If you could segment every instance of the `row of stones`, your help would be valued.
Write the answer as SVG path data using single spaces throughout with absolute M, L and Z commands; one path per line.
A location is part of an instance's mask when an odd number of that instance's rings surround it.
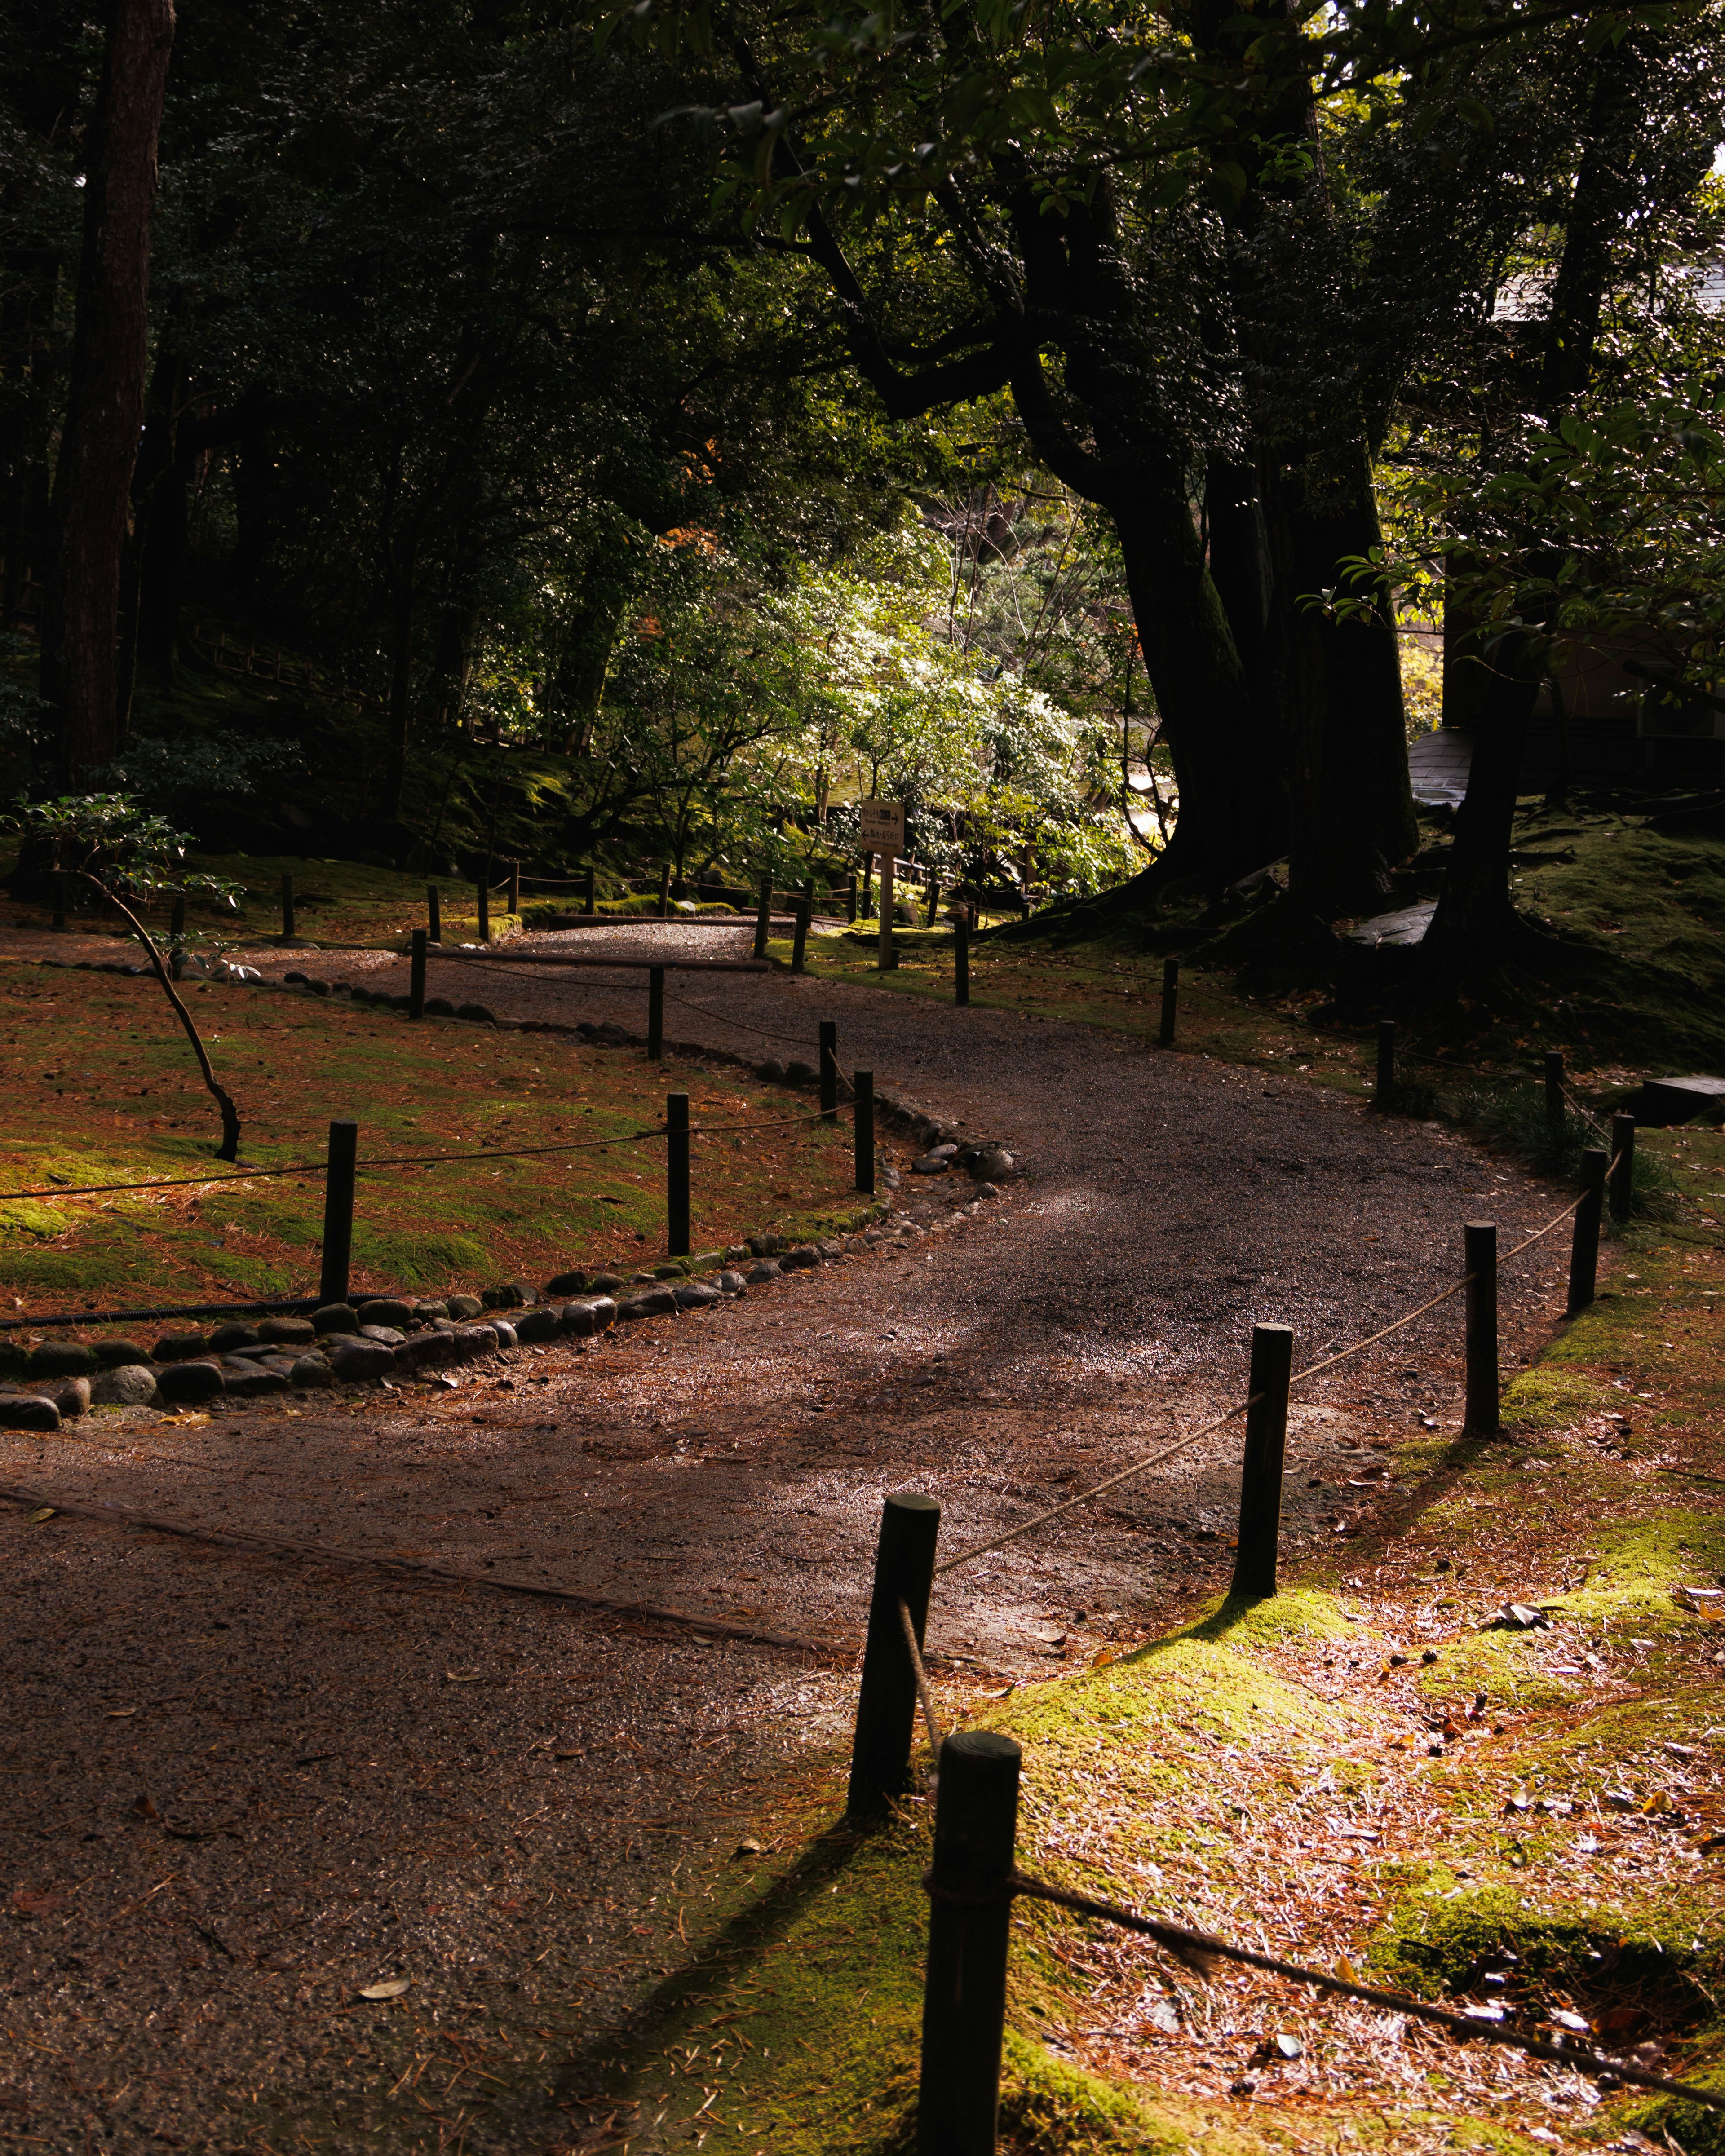
M 800 1245 L 756 1257 L 745 1271 L 728 1265 L 711 1280 L 686 1277 L 644 1286 L 619 1301 L 603 1292 L 526 1307 L 479 1322 L 480 1299 L 463 1295 L 437 1301 L 388 1298 L 325 1306 L 307 1317 L 276 1317 L 218 1327 L 211 1334 L 164 1335 L 150 1351 L 126 1340 L 47 1343 L 33 1353 L 32 1383 L 0 1389 L 0 1427 L 49 1432 L 96 1404 L 198 1406 L 220 1395 L 235 1398 L 426 1375 L 517 1344 L 592 1337 L 617 1324 L 708 1307 L 789 1273 L 894 1241 L 915 1240 L 926 1231 L 908 1221 L 894 1229 Z M 590 1285 L 625 1285 L 613 1276 L 598 1275 Z M 752 1238 L 757 1245 L 771 1245 L 777 1238 Z M 488 1294 L 523 1296 L 514 1288 Z

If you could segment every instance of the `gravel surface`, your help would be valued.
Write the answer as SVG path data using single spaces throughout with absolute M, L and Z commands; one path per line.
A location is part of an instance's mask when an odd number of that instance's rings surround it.
M 566 2062 L 688 1952 L 772 1850 L 840 1769 L 880 1496 L 906 1485 L 939 1495 L 947 1553 L 1014 1524 L 1239 1399 L 1254 1319 L 1293 1324 L 1297 1364 L 1380 1326 L 1453 1276 L 1463 1217 L 1494 1217 L 1507 1243 L 1552 1214 L 1563 1197 L 1438 1129 L 1383 1120 L 1307 1086 L 1014 1014 L 779 976 L 673 977 L 666 1032 L 719 1050 L 813 1060 L 817 1020 L 838 1020 L 841 1065 L 1015 1151 L 1028 1173 L 980 1205 L 957 1178 L 906 1177 L 897 1197 L 928 1231 L 602 1344 L 521 1348 L 440 1389 L 261 1401 L 203 1418 L 126 1409 L 49 1438 L 0 1433 L 5 1488 L 565 1584 L 819 1636 L 837 1651 L 817 1659 L 472 1589 L 167 1538 L 126 1525 L 0 1511 L 8 1623 L 6 2022 L 0 2148 L 338 2150 L 371 2133 L 392 2149 L 526 2150 L 567 2139 Z M 943 1580 L 930 1626 L 948 1684 L 1053 1676 L 1224 1581 L 1237 1486 L 1237 1423 L 1180 1460 Z M 1294 1562 L 1371 1514 L 1363 1452 L 1459 1420 L 1459 1302 L 1302 1390 L 1291 1440 L 1286 1537 Z M 506 968 L 455 988 L 431 988 L 515 1016 L 644 1024 L 644 981 Z M 1505 1278 L 1505 1366 L 1546 1337 L 1561 1307 L 1562 1232 Z M 669 927 L 604 935 L 605 952 L 729 955 L 747 932 Z M 262 966 L 404 987 L 403 963 L 357 954 L 259 952 Z M 368 2003 L 360 1988 L 404 1977 L 406 1993 Z M 531 945 L 595 949 L 581 931 Z

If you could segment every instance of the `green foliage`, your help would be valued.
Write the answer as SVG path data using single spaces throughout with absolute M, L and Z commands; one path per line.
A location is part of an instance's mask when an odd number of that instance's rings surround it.
M 85 879 L 116 898 L 148 904 L 167 896 L 193 896 L 233 908 L 237 906 L 238 887 L 226 879 L 184 870 L 188 837 L 125 794 L 65 796 L 46 803 L 19 803 L 10 822 L 49 848 L 54 871 Z

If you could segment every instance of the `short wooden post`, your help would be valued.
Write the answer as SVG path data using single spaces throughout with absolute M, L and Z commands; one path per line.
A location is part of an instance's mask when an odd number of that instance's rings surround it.
M 1631 1212 L 1636 1126 L 1635 1116 L 1620 1112 L 1613 1116 L 1611 1129 L 1611 1165 L 1609 1171 L 1609 1194 L 1611 1214 L 1615 1222 L 1625 1221 Z
M 823 1020 L 819 1023 L 819 1076 L 820 1107 L 823 1119 L 829 1123 L 837 1121 L 839 1075 L 836 1056 L 836 1021 Z
M 182 942 L 185 933 L 187 901 L 183 892 L 175 895 L 172 906 L 169 929 L 170 943 L 177 947 Z
M 1276 1594 L 1293 1333 L 1290 1327 L 1271 1324 L 1254 1327 L 1248 1393 L 1254 1404 L 1248 1407 L 1242 1470 L 1238 1549 L 1231 1592 L 1235 1596 L 1255 1600 Z
M 1564 1058 L 1561 1051 L 1548 1052 L 1544 1058 L 1544 1104 L 1548 1130 L 1554 1139 L 1561 1140 L 1565 1127 Z
M 793 974 L 802 975 L 805 970 L 806 950 L 810 923 L 810 903 L 806 896 L 798 901 L 795 918 L 792 966 Z
M 919 1701 L 897 1605 L 901 1599 L 909 1606 L 920 1650 L 925 1630 L 941 1512 L 937 1501 L 914 1491 L 888 1494 L 883 1503 L 855 1731 L 847 1811 L 853 1820 L 878 1819 L 906 1784 Z
M 691 1225 L 689 1096 L 685 1092 L 667 1096 L 666 1116 L 667 1138 L 667 1255 L 671 1257 L 687 1256 L 691 1250 Z
M 970 998 L 970 930 L 968 920 L 962 911 L 955 924 L 954 947 L 954 1001 L 957 1007 L 967 1007 Z
M 324 1305 L 345 1302 L 348 1298 L 354 1208 L 358 1123 L 354 1121 L 331 1121 L 329 1126 L 319 1300 Z
M 942 886 L 938 876 L 932 876 L 930 882 L 927 905 L 927 926 L 932 929 L 937 926 Z
M 1581 1161 L 1583 1194 L 1574 1217 L 1566 1314 L 1574 1317 L 1595 1300 L 1599 1244 L 1602 1221 L 1608 1156 L 1602 1149 L 1589 1148 L 1583 1152 Z
M 971 1729 L 946 1738 L 939 1758 L 917 2115 L 916 2156 L 993 2156 L 996 2148 L 1012 1905 L 1008 1881 L 1014 1868 L 1021 1752 L 1016 1741 L 994 1732 Z
M 757 960 L 767 957 L 771 921 L 772 881 L 770 874 L 762 878 L 758 896 L 757 913 L 752 955 Z
M 1163 970 L 1158 1035 L 1158 1045 L 1164 1048 L 1171 1047 L 1174 1042 L 1177 1019 L 1179 968 L 1178 959 L 1169 958 L 1164 961 Z
M 1376 1070 L 1373 1106 L 1379 1109 L 1386 1109 L 1391 1105 L 1394 1091 L 1395 1025 L 1392 1019 L 1381 1019 L 1378 1025 Z
M 595 870 L 590 865 L 583 870 L 583 908 L 584 916 L 589 919 L 597 916 Z
M 882 855 L 880 866 L 880 909 L 878 937 L 877 970 L 884 971 L 895 969 L 896 963 L 892 918 L 894 908 L 895 861 L 891 855 Z
M 435 885 L 428 885 L 426 891 L 428 919 L 428 942 L 438 944 L 441 944 L 440 891 Z
M 846 889 L 847 924 L 854 927 L 857 920 L 858 910 L 858 887 L 856 876 L 853 874 L 848 880 Z
M 673 865 L 668 861 L 661 864 L 658 902 L 658 916 L 662 920 L 668 920 L 670 912 L 670 889 Z
M 661 966 L 649 968 L 649 1001 L 647 1055 L 649 1060 L 660 1061 L 663 1056 L 664 1014 L 665 968 Z
M 1464 1270 L 1468 1282 L 1465 1293 L 1466 1383 L 1464 1429 L 1466 1435 L 1484 1437 L 1497 1435 L 1500 1426 L 1499 1395 L 1500 1391 L 1497 1229 L 1492 1223 L 1468 1223 L 1464 1224 Z
M 519 916 L 521 910 L 521 870 L 518 863 L 511 863 L 509 869 L 506 891 L 507 912 L 512 916 Z
M 425 929 L 412 931 L 411 945 L 408 1016 L 413 1019 L 424 1019 L 425 1002 L 428 937 Z
M 873 1081 L 871 1071 L 853 1072 L 855 1160 L 855 1183 L 857 1192 L 871 1195 L 875 1188 Z
M 293 879 L 291 874 L 284 874 L 280 880 L 281 936 L 284 942 L 295 940 L 296 931 Z
M 478 940 L 482 943 L 489 943 L 490 939 L 489 905 L 490 886 L 486 877 L 481 875 L 476 885 Z

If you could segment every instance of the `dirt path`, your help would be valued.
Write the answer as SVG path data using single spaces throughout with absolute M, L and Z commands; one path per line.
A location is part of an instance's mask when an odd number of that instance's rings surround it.
M 250 1555 L 18 1508 L 3 1515 L 10 1660 L 5 1892 L 12 1897 L 0 2147 L 253 2150 L 342 2149 L 373 2131 L 393 2149 L 526 2150 L 567 2138 L 559 2068 L 698 1938 L 708 1897 L 747 1889 L 751 1850 L 842 1756 L 852 1682 L 845 1667 L 516 1599 Z M 837 1019 L 841 1063 L 1019 1152 L 1028 1177 L 973 1212 L 947 1178 L 905 1178 L 904 1209 L 940 1230 L 593 1349 L 525 1350 L 459 1388 L 103 1426 L 104 1443 L 4 1436 L 5 1486 L 357 1548 L 414 1553 L 855 1642 L 880 1494 L 908 1484 L 941 1496 L 947 1548 L 1013 1523 L 1237 1398 L 1253 1320 L 1293 1323 L 1300 1359 L 1373 1330 L 1452 1275 L 1464 1217 L 1492 1216 L 1507 1238 L 1562 1201 L 1440 1130 L 1381 1121 L 1303 1086 L 1018 1016 L 771 976 L 674 977 L 670 1033 L 720 1050 L 813 1057 L 816 1020 Z M 1238 1441 L 1226 1430 L 1181 1462 L 952 1577 L 940 1589 L 930 1638 L 983 1681 L 1054 1675 L 1224 1580 Z M 1312 1389 L 1296 1413 L 1287 1526 L 1292 1549 L 1347 1529 L 1374 1501 L 1360 1448 L 1458 1420 L 1459 1320 L 1455 1305 Z M 504 1015 L 642 1021 L 639 979 L 487 973 L 482 993 Z M 1561 1235 L 1506 1285 L 1506 1367 L 1548 1332 L 1558 1311 Z M 398 983 L 393 959 L 268 952 L 259 964 Z M 608 941 L 608 950 L 721 946 L 726 932 L 668 928 Z M 393 2003 L 358 1999 L 361 1986 L 408 1977 Z

